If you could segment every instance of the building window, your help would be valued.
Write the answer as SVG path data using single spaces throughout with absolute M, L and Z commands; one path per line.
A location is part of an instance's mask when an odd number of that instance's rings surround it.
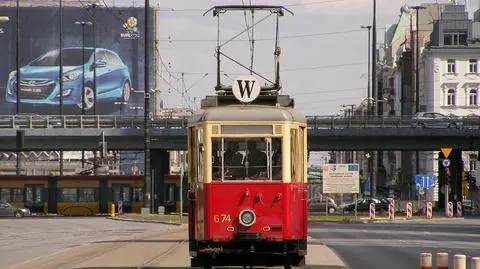
M 476 106 L 478 104 L 477 101 L 477 89 L 471 89 L 469 92 L 469 105 L 472 106 Z
M 450 73 L 455 73 L 455 60 L 453 59 L 448 59 L 447 64 L 447 72 Z
M 453 89 L 449 89 L 447 93 L 447 105 L 451 106 L 455 106 L 455 90 Z
M 467 33 L 465 32 L 453 32 L 451 33 L 444 33 L 444 45 L 448 46 L 449 45 L 453 46 L 458 45 L 466 45 L 467 43 Z
M 469 72 L 472 73 L 477 73 L 477 59 L 470 59 L 469 62 Z

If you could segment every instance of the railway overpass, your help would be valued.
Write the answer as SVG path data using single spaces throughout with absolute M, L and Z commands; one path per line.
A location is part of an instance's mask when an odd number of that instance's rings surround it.
M 480 119 L 463 118 L 458 120 L 463 126 L 459 128 L 444 128 L 440 129 L 418 128 L 412 124 L 412 119 L 408 117 L 354 117 L 344 118 L 325 116 L 308 116 L 308 148 L 312 151 L 345 150 L 436 150 L 446 146 L 463 150 L 480 150 Z M 25 144 L 24 151 L 53 150 L 89 150 L 98 149 L 103 132 L 109 149 L 124 150 L 141 150 L 144 146 L 144 117 L 133 117 L 102 115 L 92 116 L 70 115 L 54 115 L 44 116 L 34 115 L 20 116 L 0 116 L 0 151 L 15 151 L 16 129 L 25 130 Z M 187 118 L 153 118 L 148 121 L 151 129 L 151 149 L 176 150 L 186 149 L 186 130 Z

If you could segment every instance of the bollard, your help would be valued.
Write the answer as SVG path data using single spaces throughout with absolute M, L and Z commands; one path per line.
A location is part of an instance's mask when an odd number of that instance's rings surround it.
M 466 255 L 455 254 L 454 257 L 454 269 L 466 269 Z
M 110 213 L 111 217 L 115 217 L 115 204 L 113 203 L 112 202 L 111 207 Z
M 420 253 L 420 269 L 432 269 L 432 254 L 430 253 Z
M 395 213 L 394 203 L 393 205 L 393 203 L 389 203 L 388 208 L 388 216 L 389 220 L 394 220 L 395 216 L 394 217 Z
M 472 269 L 480 269 L 480 257 L 472 257 L 471 268 Z
M 407 202 L 406 217 L 408 219 L 412 219 L 413 210 L 412 206 L 413 207 L 411 202 L 409 202 L 408 204 Z
M 369 208 L 369 216 L 371 220 L 374 220 L 375 218 L 375 203 L 370 203 Z
M 453 203 L 451 202 L 448 203 L 447 213 L 447 217 L 451 218 L 452 216 L 453 218 Z
M 448 253 L 437 253 L 436 258 L 436 268 L 439 269 L 448 269 Z
M 427 205 L 426 215 L 427 219 L 431 219 L 432 217 L 432 207 L 433 207 L 431 202 L 428 202 Z
M 457 208 L 456 217 L 462 217 L 462 202 L 458 201 L 457 204 Z

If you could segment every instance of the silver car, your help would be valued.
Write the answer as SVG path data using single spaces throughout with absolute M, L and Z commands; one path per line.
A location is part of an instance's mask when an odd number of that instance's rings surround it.
M 7 217 L 11 217 L 22 218 L 25 216 L 30 216 L 31 214 L 30 210 L 25 208 L 19 208 L 15 207 L 8 203 L 2 202 L 0 202 L 0 216 Z
M 459 121 L 447 116 L 437 112 L 417 112 L 412 118 L 412 127 L 435 128 L 459 128 L 464 125 Z

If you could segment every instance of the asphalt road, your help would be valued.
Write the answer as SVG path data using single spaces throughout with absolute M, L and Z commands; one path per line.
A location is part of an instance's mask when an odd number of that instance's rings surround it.
M 131 237 L 158 231 L 171 227 L 167 225 L 152 223 L 147 223 L 127 222 L 110 220 L 103 217 L 78 217 L 74 218 L 62 217 L 45 218 L 35 217 L 30 218 L 19 219 L 11 218 L 0 218 L 0 268 L 7 268 L 12 265 L 16 264 L 42 256 L 51 254 L 77 246 L 99 241 L 127 239 Z
M 452 269 L 453 254 L 462 254 L 467 256 L 467 269 L 470 268 L 470 257 L 480 257 L 480 220 L 472 222 L 452 222 L 435 224 L 431 223 L 413 224 L 404 223 L 400 224 L 344 224 L 322 223 L 311 225 L 309 229 L 310 235 L 333 250 L 344 262 L 348 268 L 355 269 L 387 268 L 392 269 L 419 268 L 419 257 L 422 252 L 432 253 L 433 263 L 435 259 L 435 254 L 441 252 L 449 253 L 449 262 Z

